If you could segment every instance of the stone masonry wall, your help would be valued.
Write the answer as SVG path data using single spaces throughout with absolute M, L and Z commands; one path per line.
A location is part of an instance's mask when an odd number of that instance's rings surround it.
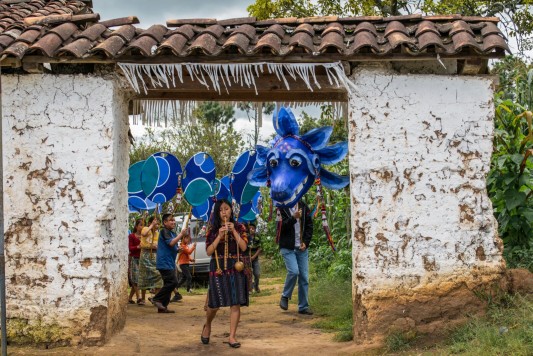
M 485 183 L 490 164 L 493 129 L 493 94 L 489 78 L 428 75 L 402 75 L 381 69 L 362 68 L 352 75 L 352 80 L 356 88 L 350 93 L 349 144 L 354 255 L 353 261 L 354 334 L 357 341 L 378 339 L 395 330 L 414 330 L 422 333 L 439 332 L 463 320 L 466 315 L 482 312 L 484 303 L 474 291 L 487 290 L 500 279 L 503 268 L 502 248 Z
M 95 344 L 104 341 L 124 324 L 127 275 L 127 190 L 128 147 L 127 130 L 127 105 L 121 90 L 113 79 L 82 75 L 4 75 L 2 79 L 3 91 L 4 140 L 5 222 L 7 305 L 10 341 L 55 344 Z

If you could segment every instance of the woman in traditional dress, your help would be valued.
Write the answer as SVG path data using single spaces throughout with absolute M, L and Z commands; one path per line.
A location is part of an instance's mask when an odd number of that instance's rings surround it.
M 234 218 L 231 203 L 223 198 L 222 200 L 217 201 L 213 209 L 214 222 L 206 237 L 206 249 L 207 255 L 211 256 L 209 279 L 208 302 L 206 313 L 206 322 L 202 330 L 201 339 L 202 343 L 208 344 L 211 331 L 212 322 L 217 312 L 220 307 L 230 307 L 230 330 L 228 343 L 230 347 L 237 348 L 241 345 L 236 339 L 236 332 L 240 317 L 240 306 L 249 306 L 249 296 L 247 279 L 243 271 L 240 267 L 240 256 L 247 248 L 247 237 L 244 225 L 237 223 Z
M 137 219 L 132 233 L 128 236 L 129 242 L 129 252 L 128 279 L 131 289 L 129 296 L 129 304 L 135 304 L 135 301 L 132 300 L 133 295 L 136 294 L 136 303 L 140 303 L 143 301 L 140 297 L 138 286 L 139 266 L 139 261 L 141 249 L 140 245 L 141 241 L 141 232 L 144 225 L 143 219 Z
M 159 233 L 159 220 L 154 216 L 150 217 L 148 221 L 148 226 L 144 227 L 141 232 L 141 251 L 139 263 L 139 274 L 138 287 L 141 291 L 142 295 L 142 300 L 139 304 L 144 306 L 146 291 L 153 289 L 156 294 L 163 285 L 160 273 L 156 268 L 156 258 Z

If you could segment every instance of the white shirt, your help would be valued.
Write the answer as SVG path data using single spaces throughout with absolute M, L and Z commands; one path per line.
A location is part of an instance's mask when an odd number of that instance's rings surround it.
M 296 219 L 296 223 L 294 224 L 295 234 L 295 248 L 297 248 L 299 249 L 301 244 L 300 229 L 300 219 Z M 298 204 L 299 206 L 298 202 L 294 207 L 290 208 L 289 208 L 291 215 L 294 215 L 298 210 Z

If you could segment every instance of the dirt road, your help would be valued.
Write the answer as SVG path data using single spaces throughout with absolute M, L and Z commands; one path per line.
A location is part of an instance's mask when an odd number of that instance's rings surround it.
M 345 343 L 333 342 L 331 334 L 323 333 L 312 326 L 318 317 L 297 314 L 297 308 L 294 298 L 287 311 L 281 310 L 278 305 L 283 281 L 278 278 L 265 278 L 262 282 L 262 293 L 252 295 L 250 307 L 241 308 L 241 321 L 239 325 L 237 336 L 242 345 L 240 349 L 231 349 L 226 343 L 229 334 L 229 308 L 220 309 L 215 320 L 209 345 L 200 344 L 200 335 L 205 319 L 203 308 L 206 294 L 185 295 L 181 303 L 172 303 L 169 308 L 175 310 L 176 314 L 158 314 L 153 306 L 128 305 L 127 318 L 124 330 L 112 338 L 105 346 L 89 348 L 60 348 L 49 350 L 40 350 L 24 348 L 10 348 L 9 355 L 125 355 L 138 354 L 154 356 L 159 355 L 298 355 L 344 355 L 365 354 L 368 350 L 351 342 Z

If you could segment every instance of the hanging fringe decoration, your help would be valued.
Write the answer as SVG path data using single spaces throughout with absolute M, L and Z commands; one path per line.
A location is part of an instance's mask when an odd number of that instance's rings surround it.
M 287 75 L 296 81 L 298 79 L 302 80 L 310 91 L 321 88 L 316 77 L 315 68 L 320 67 L 324 68 L 330 85 L 343 86 L 348 90 L 355 89 L 355 85 L 348 79 L 340 62 L 330 63 L 277 63 L 260 62 L 256 63 L 188 63 L 152 64 L 119 63 L 130 85 L 138 93 L 148 93 L 148 87 L 155 89 L 160 88 L 175 88 L 177 79 L 184 84 L 184 71 L 188 74 L 192 81 L 196 80 L 208 90 L 214 90 L 221 94 L 222 88 L 228 93 L 232 84 L 236 84 L 242 87 L 254 88 L 257 96 L 258 93 L 255 79 L 266 70 L 269 74 L 273 74 L 285 85 L 286 89 L 290 89 Z
M 321 180 L 320 179 L 319 172 L 317 172 L 317 177 L 315 181 L 315 185 L 317 186 L 317 209 L 320 205 L 321 216 L 323 229 L 326 235 L 327 240 L 333 252 L 336 252 L 336 247 L 335 249 L 333 238 L 332 238 L 327 219 L 326 210 L 326 206 L 322 194 Z M 315 215 L 319 212 L 316 208 Z
M 198 101 L 180 100 L 146 100 L 132 100 L 132 123 L 135 125 L 142 124 L 148 126 L 163 126 L 168 127 L 170 123 L 174 126 L 188 122 L 194 123 L 193 111 L 195 110 L 199 102 Z

